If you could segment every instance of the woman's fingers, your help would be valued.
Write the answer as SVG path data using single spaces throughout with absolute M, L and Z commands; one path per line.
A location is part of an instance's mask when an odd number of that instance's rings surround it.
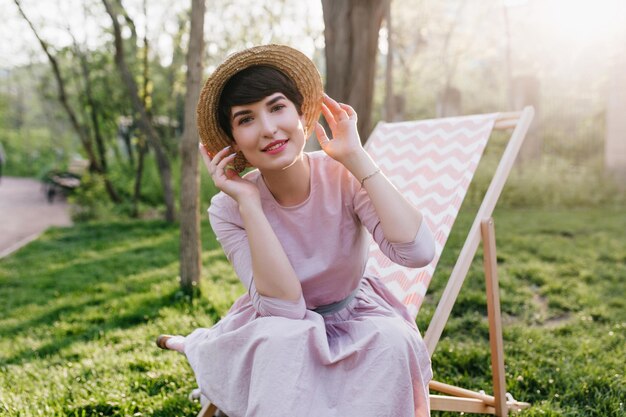
M 209 173 L 212 175 L 216 172 L 218 164 L 222 161 L 225 155 L 231 150 L 231 146 L 229 145 L 216 153 L 212 158 L 209 155 L 209 160 L 210 160 L 209 164 L 207 166 Z
M 217 159 L 221 160 L 222 157 L 228 153 L 231 148 L 230 144 L 229 146 L 227 146 L 218 152 L 216 153 L 212 159 L 214 161 Z M 217 161 L 216 163 L 218 163 Z
M 229 179 L 233 178 L 230 172 L 232 170 L 238 177 L 238 174 L 227 165 L 232 162 L 236 154 L 234 153 L 224 157 L 231 149 L 230 145 L 217 152 L 213 157 L 210 156 L 206 148 L 203 144 L 199 144 L 200 153 L 210 175 L 213 177 L 214 181 L 223 176 Z
M 336 120 L 339 121 L 343 120 L 349 117 L 345 109 L 341 107 L 339 103 L 324 93 L 324 100 L 323 104 L 325 104 L 332 113 Z
M 315 130 L 316 136 L 320 145 L 323 150 L 325 147 L 330 141 L 322 125 L 318 122 L 317 124 L 316 122 Z
M 227 187 L 231 180 L 235 180 L 235 177 L 239 178 L 239 177 L 235 170 L 229 164 L 231 164 L 237 153 L 233 153 L 221 159 L 214 167 L 214 169 L 211 175 L 213 180 L 215 184 L 220 190 L 225 191 L 227 190 Z
M 223 172 L 224 173 L 227 171 L 228 167 L 227 167 L 229 163 L 233 161 L 237 153 L 233 153 L 221 159 L 219 162 L 216 166 L 216 173 L 219 174 Z
M 355 120 L 357 116 L 356 112 L 350 105 L 342 103 L 339 103 L 339 104 L 344 111 L 346 112 L 347 116 L 351 119 L 355 118 Z
M 335 117 L 328 107 L 324 104 L 322 104 L 322 111 L 323 115 L 327 122 L 329 127 L 330 127 L 331 131 L 335 131 L 336 129 L 337 123 L 335 119 Z

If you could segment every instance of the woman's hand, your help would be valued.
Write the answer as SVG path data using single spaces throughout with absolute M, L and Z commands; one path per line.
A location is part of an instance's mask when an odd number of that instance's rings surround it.
M 219 189 L 234 199 L 239 204 L 244 201 L 249 202 L 260 201 L 260 194 L 257 186 L 248 180 L 241 178 L 237 172 L 229 165 L 234 159 L 235 153 L 227 154 L 233 150 L 230 145 L 215 154 L 213 158 L 210 157 L 205 147 L 201 144 L 199 146 L 204 163 L 216 186 Z
M 347 104 L 339 103 L 325 94 L 322 106 L 322 112 L 332 132 L 332 139 L 330 139 L 321 124 L 317 123 L 315 131 L 322 150 L 331 157 L 344 165 L 359 181 L 377 168 L 362 146 L 357 128 L 357 115 L 354 109 Z
M 347 166 L 351 160 L 360 156 L 365 153 L 361 144 L 357 128 L 357 115 L 354 109 L 347 104 L 339 103 L 324 93 L 322 108 L 322 112 L 331 130 L 332 135 L 332 139 L 330 139 L 321 124 L 317 123 L 315 131 L 320 145 L 323 151 L 327 153 L 329 156 Z

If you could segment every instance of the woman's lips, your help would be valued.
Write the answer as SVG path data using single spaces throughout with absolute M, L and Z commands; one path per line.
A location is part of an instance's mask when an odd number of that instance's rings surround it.
M 279 153 L 283 151 L 286 146 L 288 139 L 287 140 L 283 140 L 275 141 L 273 142 L 263 149 L 263 152 L 265 152 L 271 155 Z

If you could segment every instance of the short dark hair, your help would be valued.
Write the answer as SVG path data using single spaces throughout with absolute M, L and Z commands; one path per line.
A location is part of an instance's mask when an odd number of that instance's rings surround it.
M 276 68 L 268 66 L 257 65 L 246 68 L 232 76 L 225 84 L 219 100 L 218 109 L 218 121 L 220 126 L 227 135 L 233 140 L 231 120 L 231 110 L 233 106 L 250 104 L 261 100 L 270 95 L 277 93 L 282 93 L 294 104 L 299 114 L 302 115 L 302 109 L 303 97 L 293 80 Z

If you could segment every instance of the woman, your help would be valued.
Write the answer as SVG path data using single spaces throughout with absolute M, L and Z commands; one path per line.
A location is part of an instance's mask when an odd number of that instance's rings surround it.
M 319 74 L 312 62 L 301 53 L 286 46 L 270 45 L 249 49 L 229 57 L 206 81 L 198 106 L 198 123 L 202 143 L 201 152 L 210 175 L 221 192 L 212 199 L 209 214 L 212 228 L 248 293 L 237 300 L 227 315 L 211 329 L 198 329 L 188 336 L 160 339 L 160 345 L 186 353 L 202 393 L 230 417 L 249 416 L 423 416 L 429 414 L 427 385 L 431 377 L 429 357 L 417 329 L 403 305 L 397 301 L 377 278 L 364 276 L 370 233 L 389 259 L 406 266 L 421 267 L 431 262 L 434 252 L 434 241 L 418 210 L 402 197 L 363 149 L 356 129 L 357 115 L 351 107 L 323 95 Z M 313 129 L 323 150 L 305 154 L 303 145 Z M 332 140 L 317 121 L 320 108 L 332 133 Z M 238 174 L 246 165 L 257 168 L 242 177 Z

